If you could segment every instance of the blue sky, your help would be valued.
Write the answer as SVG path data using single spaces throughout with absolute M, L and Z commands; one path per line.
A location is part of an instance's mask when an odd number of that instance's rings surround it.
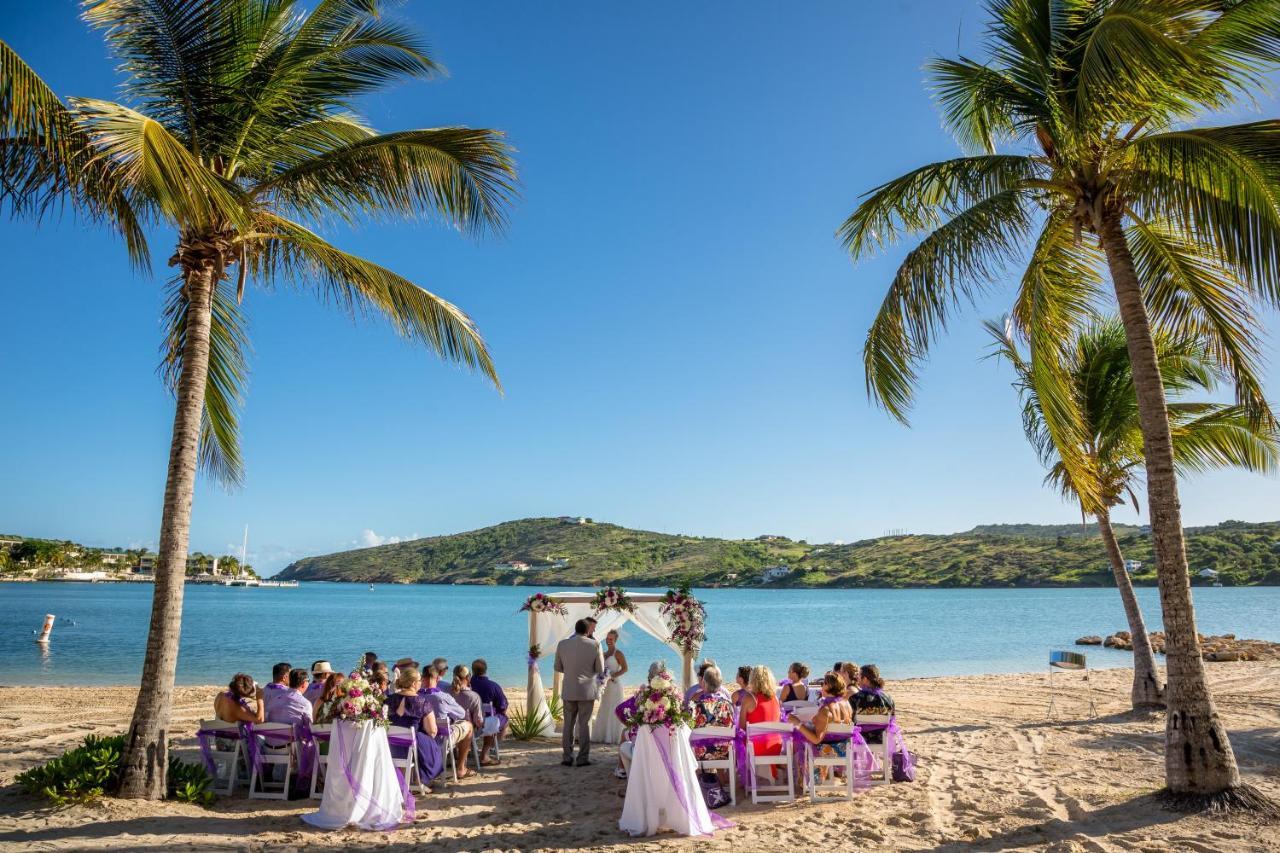
M 727 536 L 781 533 L 812 541 L 874 537 L 890 529 L 947 533 L 985 522 L 1072 522 L 1078 513 L 1040 485 L 1042 473 L 1023 438 L 1007 371 L 986 360 L 979 322 L 1006 310 L 1008 290 L 960 317 L 924 372 L 912 429 L 902 428 L 867 402 L 860 365 L 861 341 L 902 251 L 854 267 L 832 234 L 862 192 L 910 167 L 956 153 L 927 94 L 921 67 L 932 55 L 975 51 L 983 20 L 978 3 L 966 1 L 780 4 L 429 3 L 411 0 L 397 12 L 424 31 L 451 76 L 403 86 L 368 100 L 364 112 L 382 130 L 460 123 L 504 129 L 518 150 L 523 192 L 505 235 L 473 242 L 437 225 L 376 225 L 326 234 L 458 303 L 476 318 L 493 351 L 507 394 L 406 345 L 380 322 L 351 320 L 304 293 L 251 291 L 247 299 L 254 349 L 243 433 L 249 479 L 234 494 L 202 482 L 194 500 L 192 549 L 227 550 L 250 525 L 250 560 L 273 572 L 293 558 L 401 537 L 454 532 L 525 516 L 579 514 L 646 529 Z M 0 530 L 108 545 L 156 542 L 172 408 L 156 374 L 163 268 L 150 279 L 134 275 L 111 237 L 66 219 L 41 225 L 2 220 L 0 250 L 6 258 L 0 360 L 5 389 L 0 411 Z M 115 78 L 100 37 L 82 25 L 70 0 L 8 8 L 1 34 L 60 94 L 113 97 Z M 1280 518 L 1280 482 L 1242 473 L 1217 473 L 1183 483 L 1186 523 Z M 152 253 L 164 260 L 172 236 L 156 234 Z

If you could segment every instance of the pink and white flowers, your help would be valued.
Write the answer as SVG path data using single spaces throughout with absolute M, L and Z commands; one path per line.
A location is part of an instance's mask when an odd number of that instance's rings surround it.
M 690 587 L 686 584 L 677 589 L 668 589 L 659 611 L 666 617 L 671 634 L 669 639 L 687 654 L 696 654 L 705 641 L 705 607 L 692 595 Z
M 661 726 L 672 727 L 682 725 L 693 726 L 693 715 L 684 705 L 682 695 L 670 672 L 663 668 L 639 690 L 633 710 L 624 722 L 628 727 L 637 728 L 643 724 L 652 727 Z
M 343 720 L 353 722 L 370 721 L 383 726 L 389 725 L 385 696 L 380 689 L 371 683 L 358 666 L 338 687 L 336 693 L 327 701 L 321 704 L 316 715 L 318 720 Z
M 530 611 L 537 613 L 553 613 L 563 616 L 567 616 L 567 607 L 544 593 L 540 592 L 529 596 L 521 607 L 520 612 Z
M 607 586 L 597 591 L 592 605 L 593 613 L 598 614 L 605 611 L 615 610 L 633 614 L 637 607 L 622 587 Z

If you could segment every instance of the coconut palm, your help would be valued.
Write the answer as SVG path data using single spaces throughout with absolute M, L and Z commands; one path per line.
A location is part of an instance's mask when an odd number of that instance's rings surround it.
M 1065 367 L 1070 398 L 1061 404 L 1077 407 L 1088 441 L 1076 452 L 1092 461 L 1093 488 L 1078 488 L 1046 426 L 1041 399 L 1058 391 L 1055 387 L 1038 390 L 1032 365 L 1021 351 L 1008 322 L 984 324 L 996 343 L 992 353 L 1013 365 L 1022 405 L 1022 426 L 1042 463 L 1049 467 L 1046 482 L 1080 505 L 1082 514 L 1096 518 L 1132 636 L 1135 669 L 1130 699 L 1134 708 L 1164 707 L 1164 692 L 1141 611 L 1111 521 L 1111 511 L 1128 500 L 1138 509 L 1136 493 L 1143 459 L 1141 426 L 1123 324 L 1111 317 L 1083 328 L 1066 352 Z M 1243 406 L 1186 401 L 1186 396 L 1197 391 L 1212 392 L 1224 377 L 1216 359 L 1203 342 L 1187 334 L 1177 336 L 1156 330 L 1153 341 L 1166 397 L 1174 400 L 1168 406 L 1175 464 L 1181 474 L 1229 466 L 1271 473 L 1280 459 L 1280 438 L 1275 429 L 1260 425 Z M 1090 501 L 1082 493 L 1099 496 Z
M 237 483 L 243 474 L 237 436 L 247 342 L 242 303 L 247 286 L 298 285 L 356 315 L 383 315 L 395 330 L 448 360 L 479 371 L 496 385 L 498 379 L 483 340 L 467 314 L 404 277 L 332 245 L 318 234 L 317 225 L 430 215 L 472 234 L 500 225 L 515 182 L 511 152 L 496 131 L 449 126 L 378 134 L 353 111 L 357 98 L 408 78 L 430 78 L 441 71 L 415 32 L 381 15 L 382 0 L 321 0 L 305 9 L 293 0 L 85 0 L 83 18 L 103 32 L 123 75 L 121 102 L 84 98 L 60 99 L 11 48 L 0 42 L 0 195 L 16 214 L 38 217 L 66 206 L 117 231 L 138 268 L 148 267 L 150 227 L 166 226 L 176 232 L 176 248 L 168 262 L 177 271 L 168 288 L 163 375 L 176 397 L 150 628 L 139 696 L 129 731 L 121 794 L 159 798 L 165 790 L 166 743 L 176 662 L 193 487 L 199 465 L 223 482 Z
M 1190 118 L 1243 100 L 1280 58 L 1280 4 L 1273 0 L 989 0 L 988 59 L 938 59 L 929 66 L 946 125 L 972 153 L 914 170 L 869 192 L 838 231 L 855 259 L 908 235 L 925 235 L 903 260 L 865 340 L 864 361 L 869 394 L 905 423 L 919 366 L 957 306 L 985 292 L 1010 265 L 1026 262 L 1011 313 L 1015 334 L 1028 344 L 1038 387 L 1069 384 L 1056 352 L 1066 346 L 1077 320 L 1103 298 L 1102 270 L 1107 270 L 1126 334 L 1142 429 L 1149 510 L 1167 642 L 1166 777 L 1170 802 L 1248 806 L 1262 803 L 1241 781 L 1229 741 L 1207 686 L 1195 630 L 1169 423 L 1150 323 L 1199 335 L 1235 384 L 1239 400 L 1260 423 L 1270 418 L 1256 370 L 1259 349 L 1251 304 L 1280 302 L 1280 122 L 1271 120 L 1217 127 L 1186 127 Z M 1080 453 L 1088 433 L 1072 409 L 1048 405 L 1043 420 L 1084 498 L 1097 501 L 1089 459 Z

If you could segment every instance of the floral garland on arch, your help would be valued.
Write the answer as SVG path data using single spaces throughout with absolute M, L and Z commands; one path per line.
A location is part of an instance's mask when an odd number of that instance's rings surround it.
M 384 727 L 390 725 L 386 705 L 386 698 L 381 690 L 369 681 L 358 665 L 337 687 L 334 695 L 317 709 L 316 716 L 317 722 L 343 721 L 358 722 L 370 721 Z
M 678 588 L 668 590 L 660 607 L 660 613 L 666 617 L 671 633 L 669 641 L 675 644 L 686 654 L 695 654 L 706 640 L 705 627 L 706 612 L 704 605 L 693 596 L 690 587 L 686 582 Z
M 529 596 L 521 607 L 519 612 L 552 613 L 566 617 L 568 612 L 565 605 L 544 593 L 540 592 Z
M 685 705 L 682 694 L 669 671 L 663 668 L 637 693 L 637 700 L 633 709 L 623 722 L 628 728 L 637 729 L 642 725 L 654 728 L 659 726 L 672 727 L 683 725 L 693 728 L 694 716 Z
M 637 608 L 635 604 L 622 587 L 607 586 L 597 591 L 593 600 L 592 607 L 593 614 L 598 614 L 604 611 L 614 610 L 629 613 L 635 613 Z

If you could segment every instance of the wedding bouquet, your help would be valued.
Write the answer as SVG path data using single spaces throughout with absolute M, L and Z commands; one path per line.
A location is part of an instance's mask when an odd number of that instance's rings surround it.
M 689 586 L 685 584 L 678 588 L 668 590 L 660 607 L 660 612 L 666 617 L 671 633 L 669 639 L 688 654 L 695 654 L 701 647 L 706 638 L 705 631 L 705 608 L 692 594 Z
M 659 672 L 642 687 L 636 697 L 634 708 L 624 721 L 629 728 L 638 728 L 642 725 L 653 727 L 661 726 L 672 727 L 683 725 L 693 728 L 694 716 L 685 706 L 682 695 L 670 672 L 664 669 Z
M 537 613 L 549 612 L 567 617 L 567 607 L 544 593 L 539 592 L 529 596 L 521 607 L 520 612 L 530 611 Z
M 368 680 L 359 667 L 337 686 L 335 694 L 317 709 L 317 720 L 359 722 L 370 721 L 382 726 L 389 725 L 386 699 L 382 691 Z
M 597 614 L 603 611 L 614 610 L 632 613 L 636 612 L 636 606 L 623 588 L 611 586 L 607 586 L 597 591 L 593 601 L 593 612 Z

